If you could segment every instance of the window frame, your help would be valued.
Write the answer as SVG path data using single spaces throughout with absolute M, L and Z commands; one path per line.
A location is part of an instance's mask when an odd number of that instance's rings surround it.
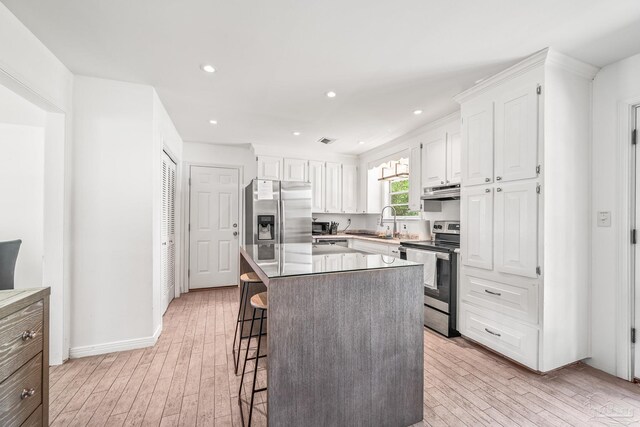
M 400 216 L 399 214 L 395 219 L 404 221 L 419 220 L 421 219 L 420 211 L 414 211 L 409 208 L 409 202 L 407 199 L 407 203 L 395 204 L 390 203 L 393 195 L 402 194 L 407 194 L 407 198 L 409 197 L 410 189 L 409 187 L 411 183 L 409 177 L 407 177 L 402 179 L 386 181 L 385 184 L 387 186 L 385 189 L 385 206 L 392 206 L 395 208 L 398 206 L 407 206 L 407 210 L 410 212 L 415 212 L 415 215 L 406 216 L 404 215 Z M 392 192 L 392 182 L 399 182 L 401 181 L 407 181 L 408 187 L 406 191 L 402 191 Z M 391 214 L 392 210 L 387 210 L 383 219 L 383 221 L 393 221 L 393 215 Z

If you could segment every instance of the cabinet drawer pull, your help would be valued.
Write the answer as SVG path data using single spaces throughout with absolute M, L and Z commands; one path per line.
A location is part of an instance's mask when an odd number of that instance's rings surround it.
M 501 192 L 503 190 L 499 187 L 497 188 L 496 189 L 497 192 Z
M 21 393 L 21 400 L 23 400 L 31 397 L 35 395 L 36 391 L 34 388 L 29 388 L 31 389 L 23 389 Z
M 24 331 L 21 336 L 22 340 L 25 341 L 35 338 L 36 334 L 36 332 L 32 330 L 28 330 L 30 331 Z
M 491 191 L 491 189 L 487 189 L 489 188 L 485 189 L 486 194 L 487 193 L 490 193 Z
M 498 337 L 501 337 L 501 334 L 497 333 L 492 331 L 487 328 L 485 328 L 485 331 L 490 334 Z
M 489 294 L 497 296 L 501 296 L 501 293 L 495 292 L 485 289 L 485 292 Z
M 490 182 L 490 178 L 485 178 L 485 182 Z
M 496 180 L 499 181 L 503 180 L 502 179 L 502 177 L 500 176 L 496 176 Z

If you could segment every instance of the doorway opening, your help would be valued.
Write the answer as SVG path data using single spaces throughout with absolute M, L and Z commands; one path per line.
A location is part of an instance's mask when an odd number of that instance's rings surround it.
M 238 168 L 203 166 L 190 166 L 189 213 L 189 268 L 188 273 L 189 289 L 199 289 L 234 285 L 238 284 L 239 244 L 240 233 L 239 218 L 240 173 Z

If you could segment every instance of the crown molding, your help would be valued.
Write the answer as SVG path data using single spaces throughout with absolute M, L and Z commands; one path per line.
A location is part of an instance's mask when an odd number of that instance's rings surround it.
M 563 54 L 553 49 L 549 49 L 546 63 L 549 65 L 555 66 L 573 74 L 588 80 L 593 80 L 600 68 Z

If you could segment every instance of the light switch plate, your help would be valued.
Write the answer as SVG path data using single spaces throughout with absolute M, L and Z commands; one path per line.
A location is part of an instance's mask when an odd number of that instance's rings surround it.
M 597 214 L 597 223 L 598 227 L 611 227 L 611 212 L 609 211 L 599 211 Z

